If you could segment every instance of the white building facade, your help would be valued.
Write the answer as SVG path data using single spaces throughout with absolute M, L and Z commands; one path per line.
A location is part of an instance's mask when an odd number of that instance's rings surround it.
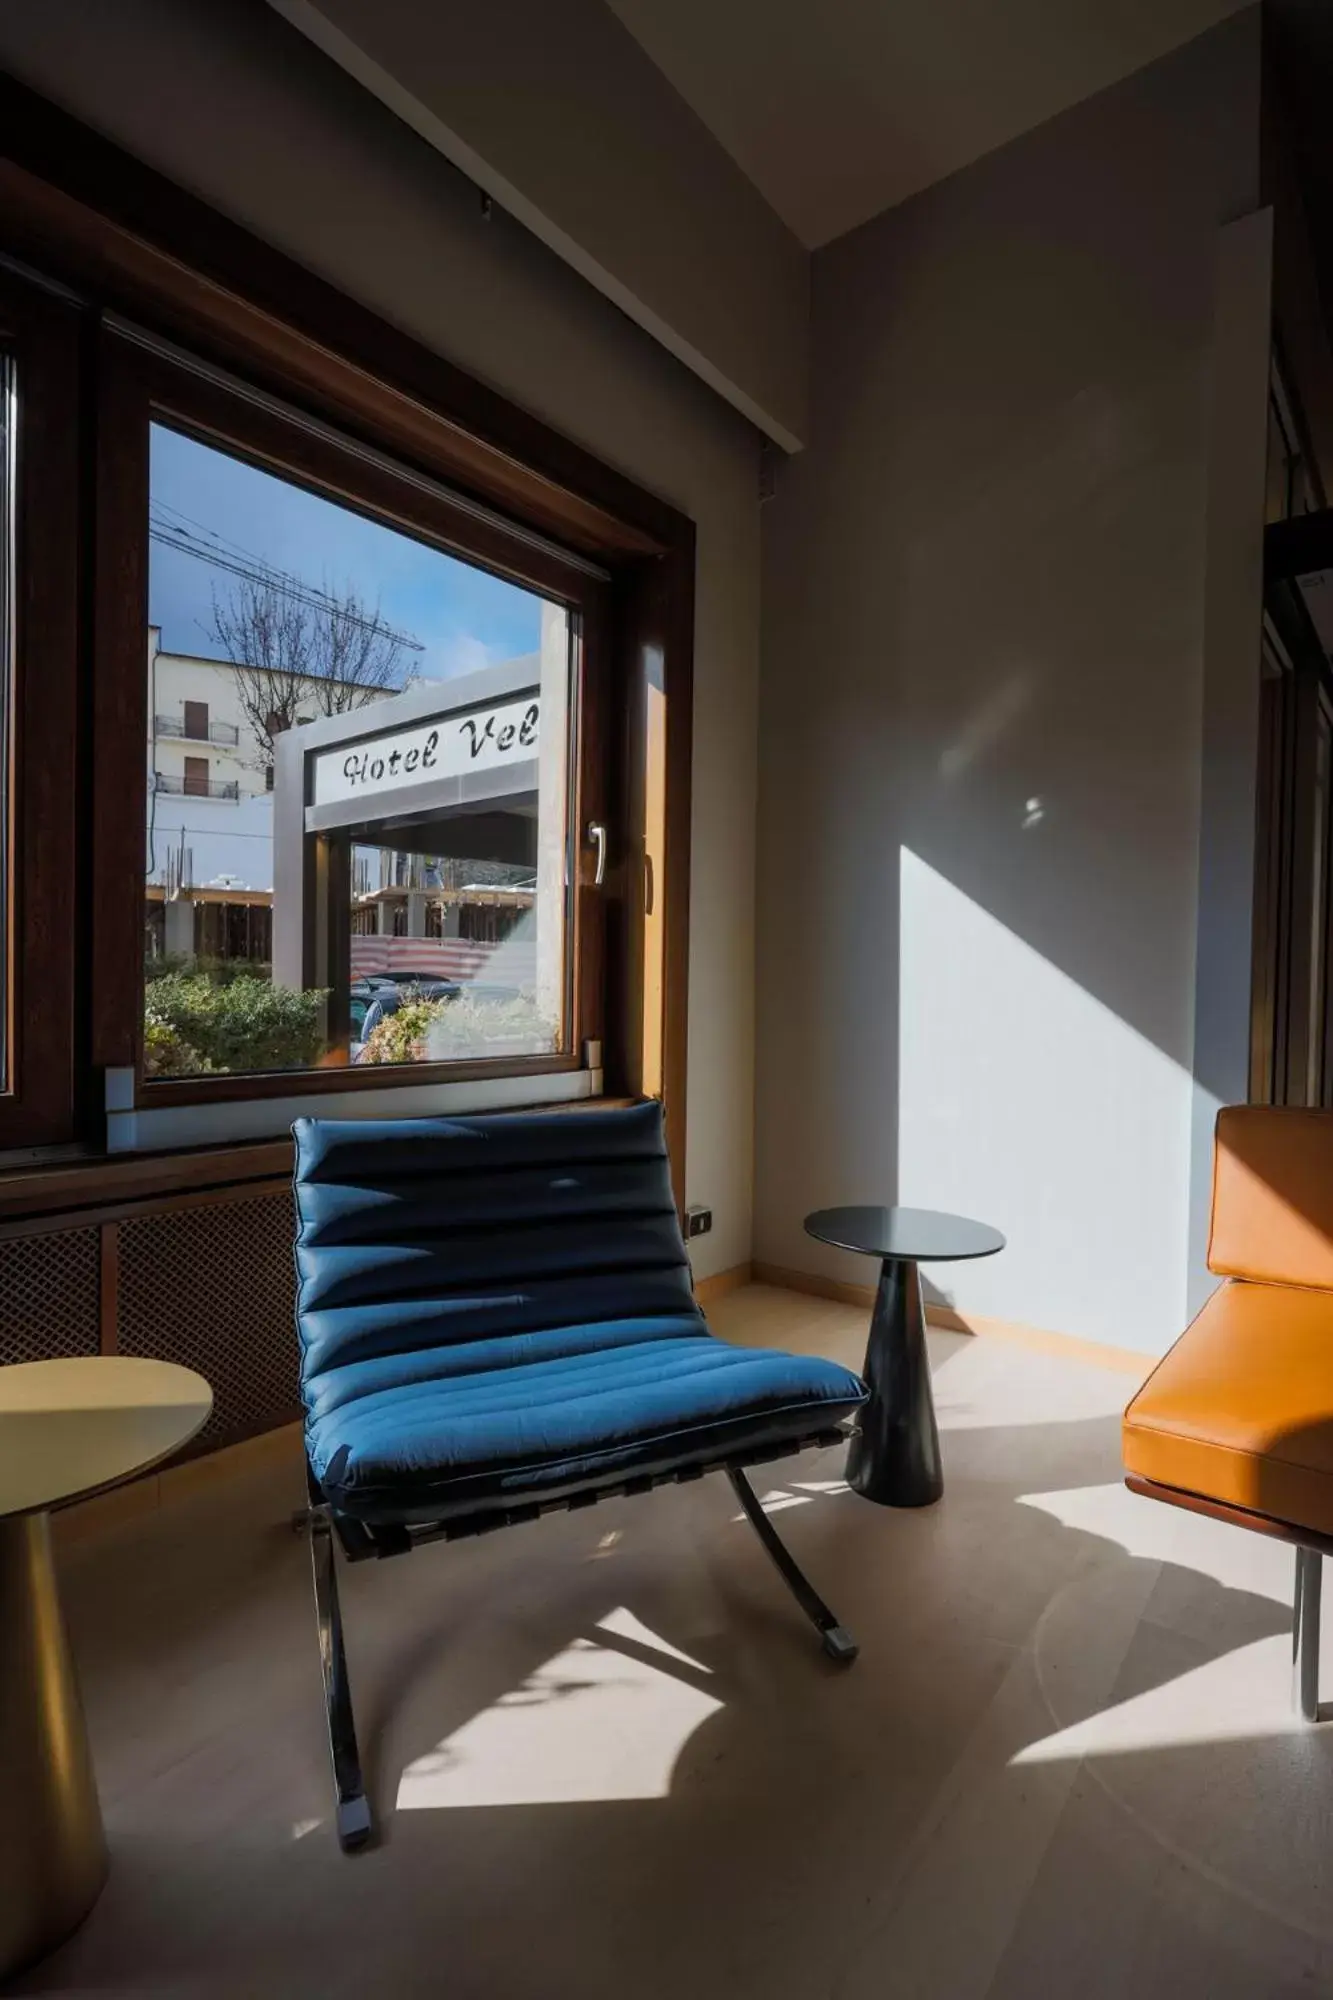
M 442 716 L 472 703 L 471 676 L 453 682 L 419 681 L 402 691 L 379 691 L 329 717 L 328 689 L 311 678 L 309 703 L 300 700 L 294 725 L 267 744 L 254 727 L 253 672 L 228 661 L 167 652 L 155 626 L 149 634 L 146 850 L 146 948 L 150 958 L 251 961 L 289 984 L 301 985 L 301 892 L 296 875 L 288 878 L 285 916 L 275 905 L 275 772 L 297 757 L 286 785 L 298 784 L 304 745 L 325 735 L 347 742 L 382 733 L 408 712 Z M 545 605 L 540 650 L 485 671 L 509 687 L 538 691 L 544 723 L 528 757 L 531 832 L 512 853 L 489 849 L 499 823 L 478 823 L 476 845 L 458 844 L 460 825 L 440 836 L 441 856 L 429 836 L 406 839 L 391 815 L 365 827 L 348 858 L 349 966 L 324 972 L 341 984 L 363 972 L 499 979 L 539 996 L 552 1019 L 562 1012 L 567 881 L 568 625 L 562 606 Z M 249 713 L 241 674 L 250 678 Z
M 241 702 L 236 668 L 227 662 L 165 652 L 156 626 L 149 632 L 147 777 L 148 793 L 146 879 L 150 887 L 234 888 L 272 896 L 272 798 L 266 775 L 267 760 Z

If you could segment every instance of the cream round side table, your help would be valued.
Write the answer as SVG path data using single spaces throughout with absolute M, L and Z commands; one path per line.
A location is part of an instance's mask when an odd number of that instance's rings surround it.
M 60 1944 L 89 1912 L 105 1880 L 107 1855 L 77 1680 L 70 1655 L 51 1552 L 49 1509 L 53 1504 L 89 1496 L 154 1465 L 188 1441 L 209 1418 L 213 1394 L 204 1379 L 186 1368 L 146 1359 L 90 1356 L 0 1367 L 0 1775 L 0 1982 Z

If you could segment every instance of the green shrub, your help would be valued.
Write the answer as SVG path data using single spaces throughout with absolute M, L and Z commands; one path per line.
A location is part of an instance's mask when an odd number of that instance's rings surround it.
M 322 1012 L 326 994 L 319 990 L 301 991 L 276 985 L 247 973 L 220 984 L 200 973 L 171 972 L 150 981 L 145 994 L 145 1067 L 148 1074 L 174 1075 L 216 1071 L 254 1071 L 311 1067 L 324 1051 Z M 169 1066 L 178 1056 L 184 1067 Z
M 146 958 L 144 970 L 145 981 L 150 985 L 162 979 L 176 975 L 199 976 L 216 985 L 228 985 L 239 979 L 254 978 L 267 982 L 271 981 L 271 967 L 267 962 L 240 958 L 227 958 L 189 953 L 163 954 Z
M 429 1059 L 430 1051 L 428 1043 L 432 1027 L 449 1002 L 409 998 L 393 1013 L 386 1015 L 378 1022 L 363 1046 L 359 1060 L 368 1063 L 405 1063 Z
M 166 1021 L 156 1018 L 150 1011 L 146 1011 L 144 1030 L 144 1072 L 146 1077 L 173 1077 L 211 1072 L 213 1066 L 199 1051 L 185 1042 Z
M 432 1040 L 431 1055 L 442 1060 L 483 1054 L 491 1044 L 522 1041 L 533 1054 L 547 1054 L 556 1047 L 556 1027 L 539 1013 L 532 996 L 520 994 L 507 998 L 476 995 L 465 986 L 455 1000 L 446 1003 Z
M 543 1054 L 555 1048 L 556 1034 L 552 1024 L 540 1016 L 532 999 L 518 994 L 511 999 L 473 995 L 465 988 L 455 999 L 424 1000 L 408 989 L 398 1010 L 386 1016 L 376 1025 L 363 1047 L 359 1061 L 374 1063 L 404 1063 L 427 1060 L 460 1060 L 484 1055 L 494 1045 L 521 1042 L 528 1053 Z

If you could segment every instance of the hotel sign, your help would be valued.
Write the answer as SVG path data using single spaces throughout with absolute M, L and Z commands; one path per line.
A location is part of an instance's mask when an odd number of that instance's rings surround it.
M 428 782 L 498 769 L 537 756 L 540 718 L 540 697 L 535 693 L 490 708 L 432 718 L 400 731 L 318 753 L 314 758 L 312 804 L 319 806 L 364 799 L 369 801 Z

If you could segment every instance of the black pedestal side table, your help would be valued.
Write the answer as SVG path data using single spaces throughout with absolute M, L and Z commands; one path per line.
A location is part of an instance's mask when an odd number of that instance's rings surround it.
M 806 1218 L 804 1227 L 810 1236 L 835 1247 L 880 1258 L 881 1268 L 863 1373 L 871 1394 L 848 1452 L 848 1484 L 866 1499 L 885 1506 L 920 1507 L 940 1499 L 943 1489 L 939 1443 L 925 1340 L 925 1317 L 918 1262 L 970 1260 L 995 1254 L 1005 1247 L 1004 1235 L 987 1225 L 935 1211 L 867 1206 L 846 1206 L 817 1211 Z

